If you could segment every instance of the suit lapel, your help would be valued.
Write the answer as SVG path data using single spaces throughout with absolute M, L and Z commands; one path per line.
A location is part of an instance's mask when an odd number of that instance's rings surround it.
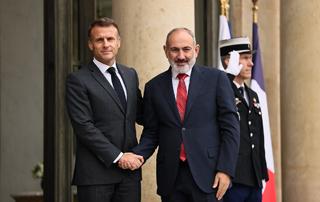
M 191 109 L 198 94 L 201 88 L 206 77 L 206 75 L 203 69 L 199 65 L 195 64 L 192 70 L 192 72 L 190 80 L 189 88 L 188 92 L 187 103 L 184 120 L 186 120 Z
M 176 103 L 174 92 L 173 93 L 172 79 L 171 66 L 161 77 L 159 81 L 159 84 L 162 90 L 164 96 L 169 105 L 169 106 L 174 113 L 175 116 L 180 123 L 182 123 L 179 114 L 178 109 Z
M 103 74 L 101 72 L 97 66 L 91 61 L 89 65 L 89 69 L 90 69 L 92 73 L 91 73 L 92 75 L 96 80 L 109 94 L 112 98 L 117 104 L 121 109 L 124 114 L 124 111 L 119 98 L 118 97 L 115 91 Z
M 200 90 L 206 77 L 204 70 L 198 65 L 196 63 L 193 68 L 190 80 L 189 88 L 188 93 L 186 109 L 185 114 L 184 121 L 184 123 L 187 118 L 189 113 Z M 176 103 L 175 96 L 173 90 L 172 81 L 172 77 L 171 68 L 169 68 L 169 70 L 165 72 L 162 76 L 160 82 L 159 80 L 159 84 L 168 103 L 171 109 L 174 113 L 179 122 L 182 123 L 179 114 L 178 109 Z

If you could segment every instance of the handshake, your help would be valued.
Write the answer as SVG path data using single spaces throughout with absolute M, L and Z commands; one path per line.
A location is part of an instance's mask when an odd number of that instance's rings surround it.
M 134 154 L 135 153 L 126 152 L 128 153 L 124 153 L 121 158 L 120 158 L 118 162 L 118 166 L 123 169 L 127 169 L 134 170 L 140 168 L 141 166 L 144 162 L 144 158 L 142 156 Z

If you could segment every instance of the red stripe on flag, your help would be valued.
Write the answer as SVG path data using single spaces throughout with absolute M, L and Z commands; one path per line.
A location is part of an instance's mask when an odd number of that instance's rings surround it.
M 262 195 L 262 202 L 276 202 L 277 200 L 276 195 L 275 178 L 274 173 L 268 169 L 269 180 L 270 181 L 266 182 L 266 187 Z

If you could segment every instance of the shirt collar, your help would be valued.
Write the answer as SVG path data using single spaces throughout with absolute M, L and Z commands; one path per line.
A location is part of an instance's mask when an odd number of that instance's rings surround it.
M 114 67 L 116 72 L 118 72 L 118 69 L 116 67 L 116 62 L 115 60 L 112 66 L 109 66 L 105 64 L 100 62 L 94 58 L 93 61 L 95 64 L 103 74 L 104 73 L 111 67 Z
M 235 81 L 232 82 L 236 85 L 237 88 L 241 87 L 245 88 L 244 83 L 241 84 L 243 85 L 240 85 Z

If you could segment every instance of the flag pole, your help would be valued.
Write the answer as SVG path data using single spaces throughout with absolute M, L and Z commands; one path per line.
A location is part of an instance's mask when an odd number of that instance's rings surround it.
M 257 17 L 258 5 L 257 7 L 258 0 L 252 0 L 252 1 L 254 5 L 252 9 L 253 11 L 253 23 L 257 23 Z
M 225 0 L 220 0 L 221 8 L 220 14 L 223 15 L 225 15 Z
M 225 14 L 228 21 L 229 21 L 229 8 L 230 10 L 229 0 L 225 0 Z

